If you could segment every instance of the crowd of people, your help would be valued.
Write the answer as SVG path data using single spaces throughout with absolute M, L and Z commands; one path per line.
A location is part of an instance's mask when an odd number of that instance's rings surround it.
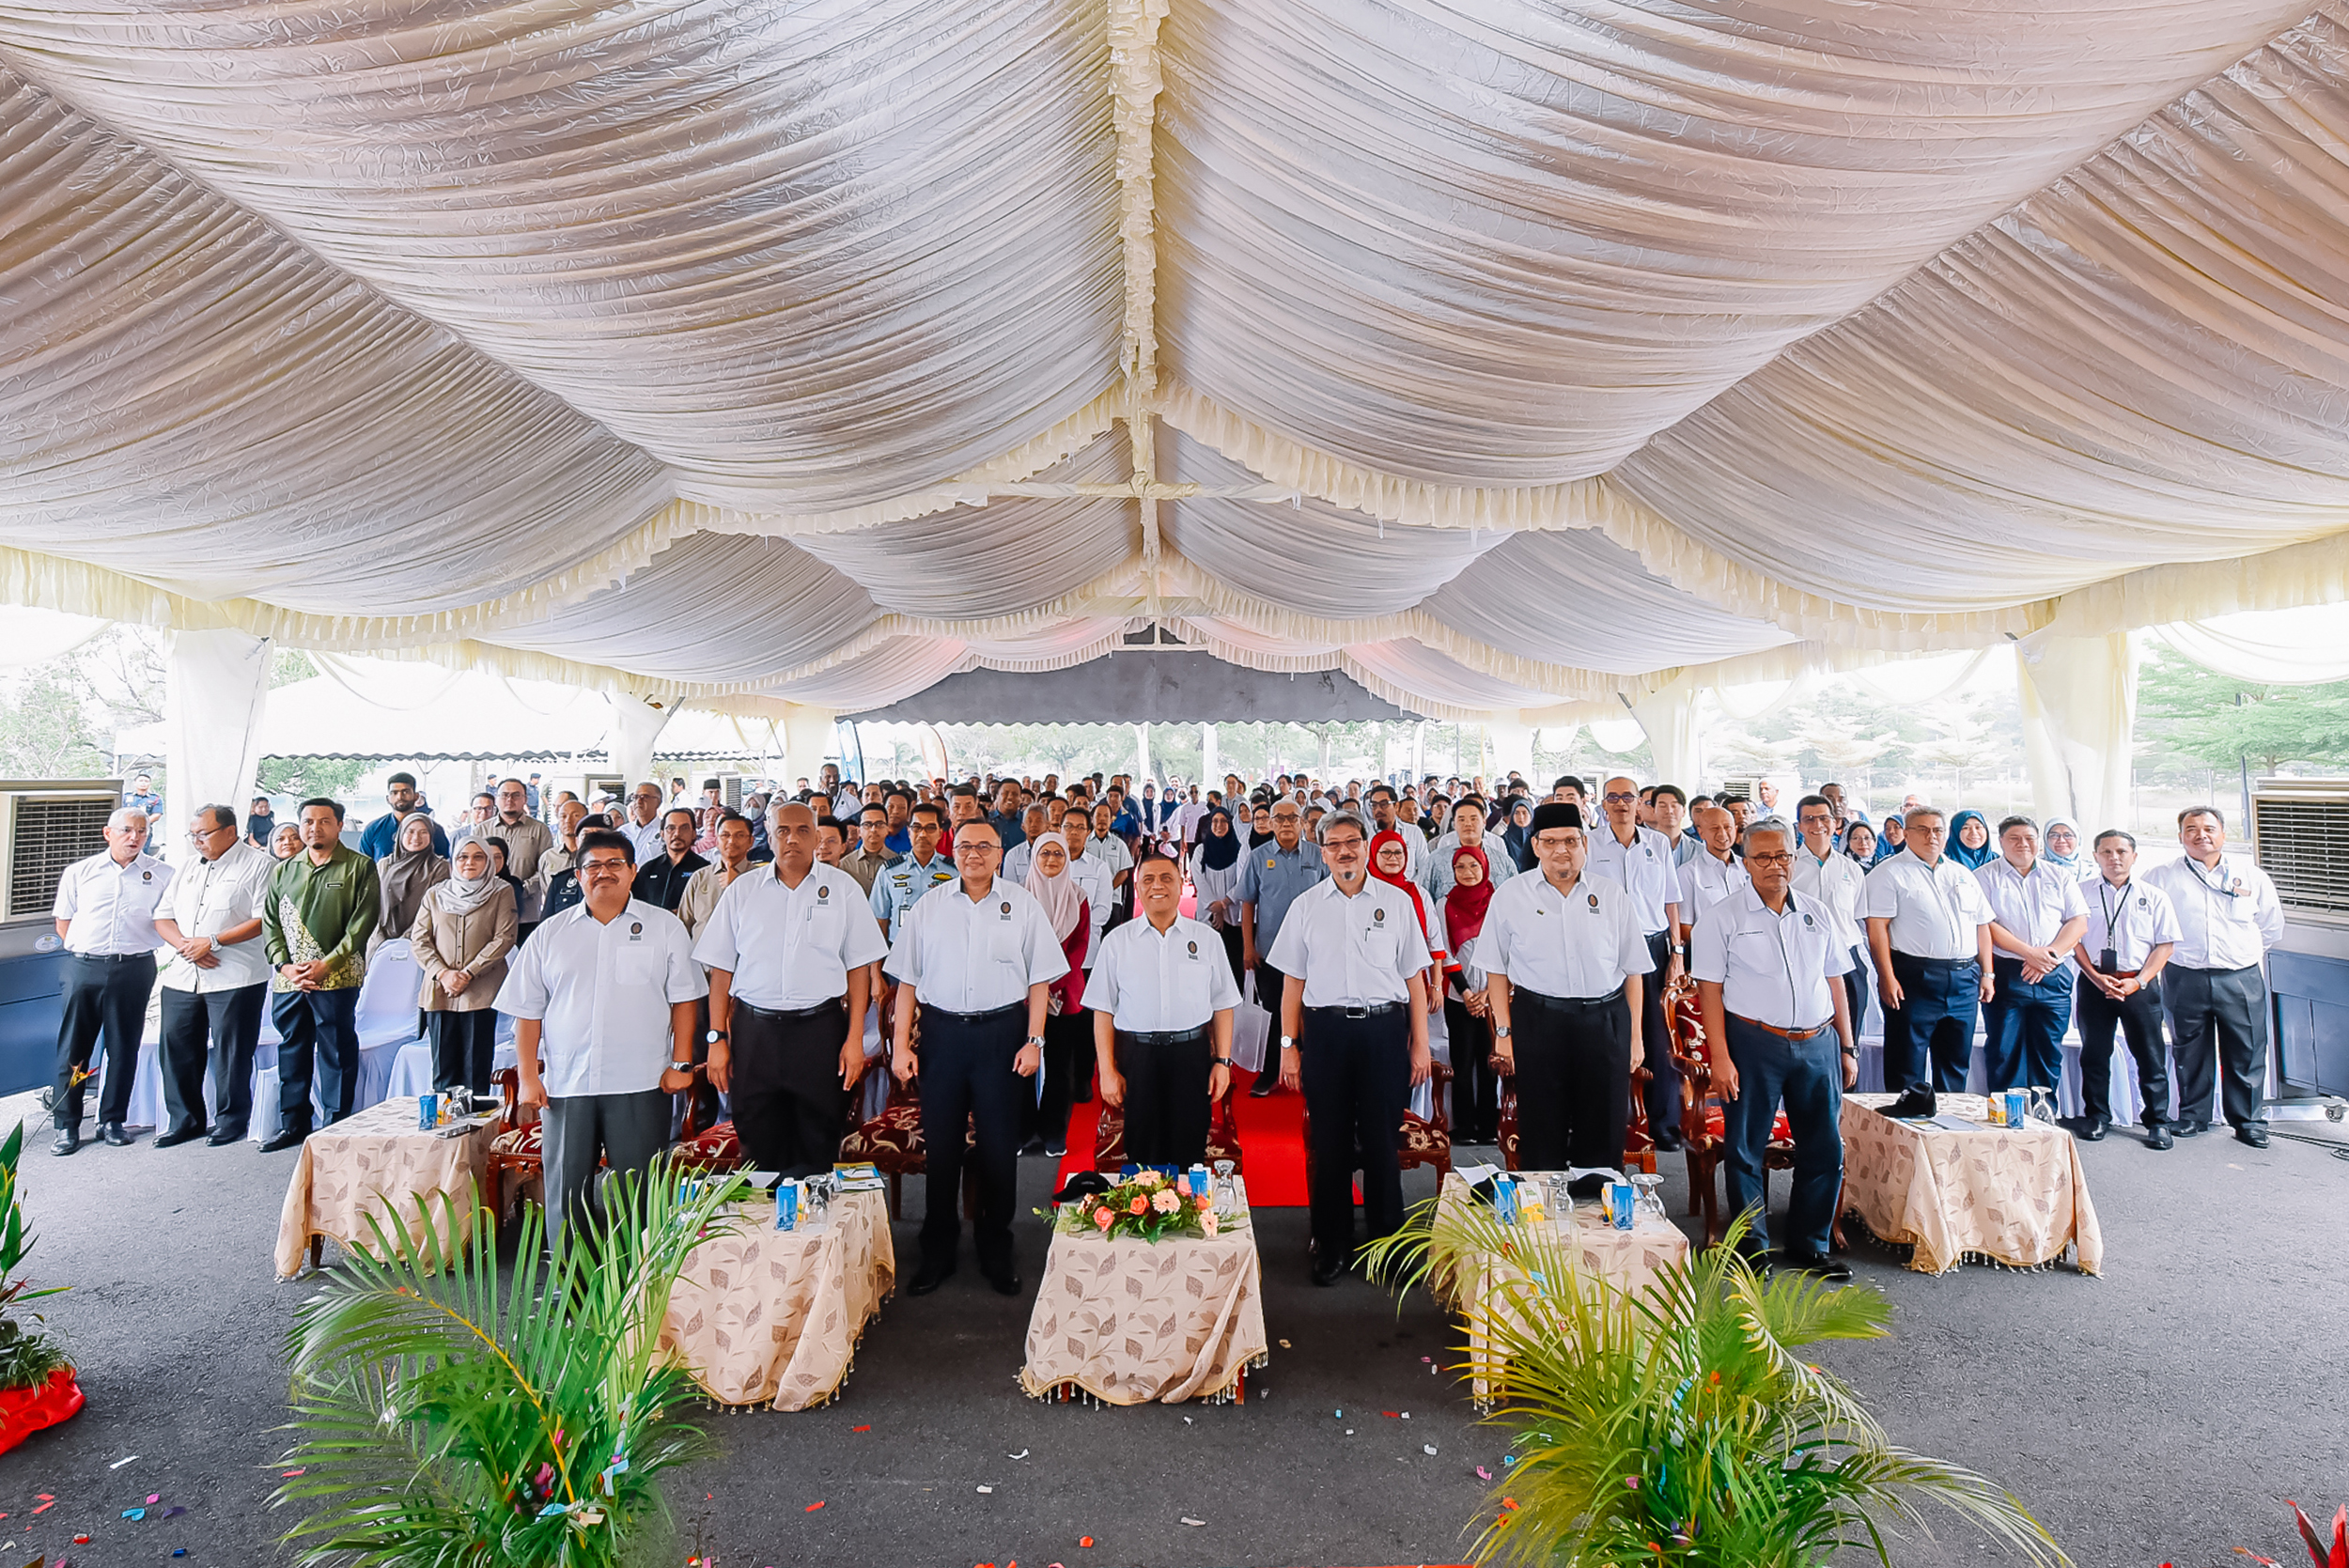
M 2260 966 L 2283 927 L 2275 888 L 2207 805 L 2180 814 L 2181 856 L 2139 874 L 2131 833 L 1906 802 L 1875 818 L 1831 782 L 1781 808 L 1775 785 L 1707 795 L 1625 777 L 1326 783 L 1299 774 L 1136 790 L 1125 775 L 850 783 L 832 768 L 726 803 L 718 780 L 638 784 L 620 800 L 503 779 L 443 829 L 403 772 L 352 847 L 339 801 L 304 800 L 292 822 L 203 806 L 176 863 L 148 855 L 148 802 L 116 812 L 102 850 L 65 873 L 54 913 L 70 955 L 54 1097 L 57 1155 L 76 1151 L 93 1049 L 107 1051 L 98 1137 L 120 1145 L 141 1026 L 161 970 L 165 1119 L 156 1145 L 244 1138 L 261 1009 L 277 1024 L 282 1149 L 353 1107 L 356 989 L 381 943 L 404 937 L 415 960 L 437 1086 L 487 1094 L 498 1016 L 516 1021 L 520 1100 L 543 1117 L 550 1232 L 558 1238 L 599 1164 L 641 1170 L 677 1134 L 691 1102 L 731 1120 L 753 1166 L 789 1176 L 830 1170 L 871 1053 L 919 1094 L 930 1193 L 913 1293 L 935 1291 L 957 1268 L 963 1165 L 976 1163 L 978 1265 L 997 1290 L 1017 1291 L 1010 1240 L 1019 1155 L 1061 1154 L 1072 1106 L 1099 1096 L 1121 1110 L 1135 1163 L 1185 1166 L 1204 1158 L 1212 1106 L 1233 1089 L 1235 1017 L 1252 987 L 1273 1044 L 1248 1094 L 1301 1093 L 1311 1114 L 1312 1277 L 1334 1283 L 1358 1249 L 1353 1179 L 1372 1237 L 1402 1222 L 1396 1141 L 1408 1097 L 1432 1073 L 1431 1018 L 1443 1019 L 1455 1143 L 1496 1141 L 1501 1079 L 1515 1079 L 1521 1167 L 1569 1172 L 1586 1188 L 1623 1162 L 1635 1090 L 1656 1149 L 1679 1147 L 1685 1100 L 1672 1041 L 1694 1016 L 1723 1109 L 1732 1208 L 1754 1213 L 1750 1247 L 1766 1257 L 1764 1157 L 1781 1110 L 1797 1150 L 1781 1265 L 1843 1277 L 1826 1245 L 1842 1169 L 1840 1097 L 1857 1083 L 1862 1020 L 1880 1010 L 1888 1115 L 1924 1116 L 1967 1081 L 1981 1027 L 1989 1089 L 2054 1087 L 2068 1030 L 2081 1037 L 2079 1139 L 2107 1135 L 2115 1032 L 2135 1061 L 2146 1146 L 2160 1151 L 2223 1120 L 2261 1147 L 2268 1007 Z

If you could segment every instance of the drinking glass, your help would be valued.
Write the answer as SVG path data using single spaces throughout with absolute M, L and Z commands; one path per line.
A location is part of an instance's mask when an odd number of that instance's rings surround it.
M 1237 1208 L 1237 1194 L 1235 1180 L 1236 1165 L 1233 1160 L 1226 1158 L 1213 1161 L 1214 1179 L 1213 1195 L 1217 1210 L 1228 1213 Z
M 1634 1172 L 1626 1178 L 1636 1190 L 1635 1214 L 1643 1214 L 1661 1220 L 1669 1220 L 1669 1216 L 1660 1199 L 1661 1174 L 1654 1172 Z

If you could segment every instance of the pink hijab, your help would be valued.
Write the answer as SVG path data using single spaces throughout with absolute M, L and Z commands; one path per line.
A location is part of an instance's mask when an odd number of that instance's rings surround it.
M 1052 926 L 1056 939 L 1065 943 L 1085 914 L 1085 900 L 1075 877 L 1067 870 L 1065 844 L 1057 835 L 1039 839 L 1025 879 L 1025 889 L 1037 899 Z M 1062 867 L 1057 875 L 1047 875 L 1041 861 L 1047 846 L 1062 850 Z

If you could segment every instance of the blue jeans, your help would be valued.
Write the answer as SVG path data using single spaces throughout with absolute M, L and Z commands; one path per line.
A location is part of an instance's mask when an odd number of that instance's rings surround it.
M 1902 1008 L 1886 1011 L 1883 1063 L 1887 1090 L 1933 1087 L 1947 1093 L 1965 1090 L 1979 1004 L 1980 967 L 1974 959 L 1958 962 L 1921 958 L 1896 952 L 1892 955 L 1893 975 L 1905 995 Z
M 1994 996 L 1983 1008 L 1988 1087 L 1991 1091 L 2043 1086 L 2052 1090 L 2060 1083 L 2062 1064 L 2061 1044 L 2073 1010 L 2073 967 L 2067 962 L 2035 984 L 2024 980 L 2022 960 L 1999 955 L 1994 958 Z
M 1828 1250 L 1843 1166 L 1840 1125 L 1843 1076 L 1840 1039 L 1831 1024 L 1805 1039 L 1788 1040 L 1730 1014 L 1727 1018 L 1727 1046 L 1739 1079 L 1739 1097 L 1724 1106 L 1729 1193 L 1733 1211 L 1750 1214 L 1753 1246 L 1768 1245 L 1766 1156 L 1774 1121 L 1782 1101 L 1796 1150 L 1783 1248 L 1796 1254 L 1824 1255 Z

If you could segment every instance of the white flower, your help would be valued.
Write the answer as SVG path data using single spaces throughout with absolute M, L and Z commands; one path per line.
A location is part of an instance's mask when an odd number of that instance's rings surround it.
M 1152 1207 L 1161 1214 L 1172 1214 L 1177 1212 L 1181 1205 L 1181 1200 L 1171 1190 L 1159 1190 L 1152 1200 Z

